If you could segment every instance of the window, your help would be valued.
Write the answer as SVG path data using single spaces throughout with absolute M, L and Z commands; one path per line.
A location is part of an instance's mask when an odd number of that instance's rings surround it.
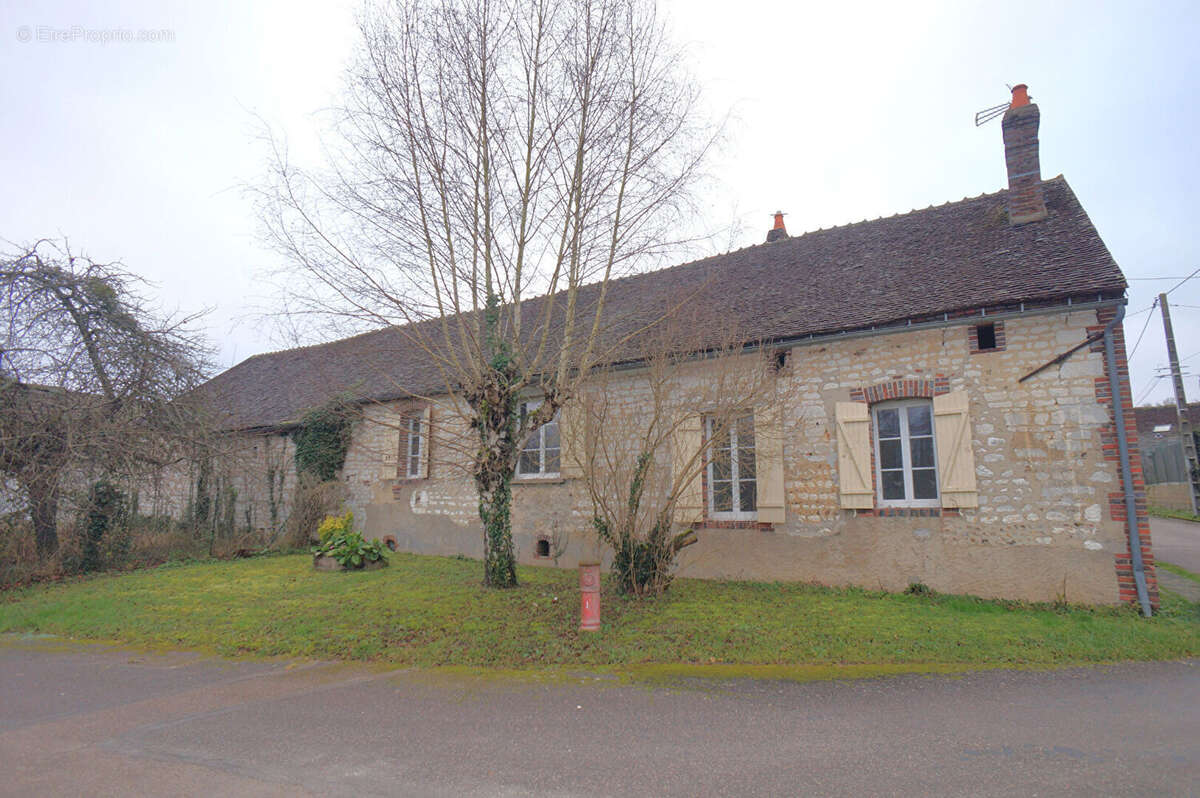
M 911 400 L 879 404 L 874 408 L 877 482 L 881 505 L 906 506 L 937 506 L 939 502 L 936 456 L 933 425 L 932 403 L 927 400 Z
M 968 348 L 971 353 L 982 353 L 1006 350 L 1006 336 L 1003 320 L 968 327 Z
M 560 472 L 561 444 L 558 415 L 532 432 L 526 442 L 519 457 L 516 475 L 530 477 L 557 477 Z M 528 414 L 541 405 L 540 400 L 522 403 L 520 410 L 520 417 L 522 424 Z
M 423 463 L 426 453 L 427 443 L 422 414 L 416 413 L 404 417 L 403 428 L 405 433 L 404 450 L 401 460 L 402 478 L 414 479 L 423 477 Z
M 977 350 L 982 351 L 995 350 L 997 347 L 997 337 L 995 324 L 985 324 L 976 326 Z
M 707 471 L 709 515 L 715 518 L 751 519 L 756 517 L 756 460 L 754 422 L 752 414 L 736 418 L 726 426 L 711 418 L 706 419 L 705 433 L 709 444 Z

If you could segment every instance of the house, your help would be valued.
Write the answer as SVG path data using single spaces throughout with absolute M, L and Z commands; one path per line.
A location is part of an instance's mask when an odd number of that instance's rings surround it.
M 1173 404 L 1136 407 L 1136 417 L 1139 446 L 1141 451 L 1149 505 L 1192 513 L 1191 485 L 1189 481 L 1185 455 L 1180 434 L 1177 408 Z M 1186 408 L 1186 417 L 1193 430 L 1200 428 L 1200 403 L 1189 403 Z
M 748 408 L 746 419 L 769 446 L 730 443 L 732 459 L 758 460 L 752 478 L 723 482 L 708 470 L 675 520 L 698 529 L 700 542 L 681 553 L 680 573 L 697 577 L 794 580 L 898 590 L 919 582 L 939 591 L 1032 600 L 1158 603 L 1122 327 L 1126 281 L 1065 178 L 1040 179 L 1037 107 L 1017 85 L 1002 127 L 1010 186 L 1005 190 L 881 219 L 788 237 L 780 216 L 766 243 L 611 283 L 608 308 L 630 325 L 686 293 L 736 321 L 750 346 L 770 346 L 780 356 L 771 408 Z M 342 472 L 356 517 L 368 534 L 415 552 L 482 556 L 482 537 L 474 488 L 464 472 L 445 463 L 467 431 L 453 425 L 441 379 L 402 330 L 386 329 L 325 344 L 256 356 L 218 376 L 207 386 L 229 430 L 237 431 L 247 467 L 238 495 L 262 506 L 262 456 L 291 463 L 286 429 L 336 391 L 351 391 L 364 405 Z M 520 560 L 571 566 L 590 554 L 588 497 L 577 475 L 563 465 L 567 437 L 555 422 L 533 434 L 514 489 L 513 527 Z M 703 448 L 703 419 L 698 417 L 686 444 Z M 706 379 L 701 361 L 692 377 Z

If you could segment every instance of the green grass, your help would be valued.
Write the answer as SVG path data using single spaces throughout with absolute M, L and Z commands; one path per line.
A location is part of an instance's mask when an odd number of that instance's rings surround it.
M 1200 575 L 1192 572 L 1180 566 L 1165 562 L 1160 561 L 1156 563 L 1157 567 L 1175 574 L 1195 581 L 1200 582 Z
M 191 649 L 215 654 L 349 659 L 422 666 L 460 666 L 517 669 L 572 666 L 670 668 L 680 663 L 720 667 L 722 673 L 774 674 L 780 669 L 853 664 L 910 670 L 996 666 L 1051 665 L 1200 656 L 1200 625 L 1195 605 L 1167 595 L 1161 615 L 1141 620 L 1131 608 L 1065 608 L 940 595 L 916 596 L 790 584 L 678 580 L 667 595 L 640 602 L 605 592 L 602 599 L 604 629 L 587 635 L 577 631 L 579 604 L 576 572 L 545 568 L 521 568 L 521 587 L 497 592 L 480 587 L 481 564 L 464 559 L 397 554 L 390 568 L 364 573 L 316 573 L 305 555 L 165 566 L 137 572 L 35 586 L 0 594 L 0 632 L 32 632 L 126 643 L 150 648 Z
M 1195 522 L 1200 522 L 1200 517 L 1189 512 L 1154 506 L 1149 506 L 1148 511 L 1149 515 L 1157 517 L 1176 519 Z

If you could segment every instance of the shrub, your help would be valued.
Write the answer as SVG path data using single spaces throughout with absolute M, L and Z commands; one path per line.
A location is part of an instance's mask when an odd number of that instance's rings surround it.
M 349 493 L 344 484 L 334 481 L 322 482 L 310 473 L 301 473 L 298 478 L 294 500 L 285 525 L 285 541 L 292 547 L 301 549 L 309 547 L 316 536 L 322 519 L 334 512 L 341 505 Z
M 618 591 L 625 595 L 640 596 L 659 595 L 667 590 L 673 578 L 672 569 L 679 551 L 697 540 L 694 530 L 690 528 L 677 534 L 671 534 L 669 520 L 661 519 L 647 532 L 643 533 L 630 527 L 615 532 L 601 516 L 594 516 L 592 522 L 599 538 L 614 550 L 612 570 L 617 579 Z
M 128 552 L 128 531 L 123 528 L 126 520 L 126 500 L 124 494 L 108 481 L 102 479 L 93 484 L 89 492 L 86 515 L 81 528 L 83 534 L 81 558 L 79 566 L 81 571 L 88 572 L 100 569 L 104 563 L 106 553 L 113 559 L 122 559 Z M 119 528 L 125 533 L 114 550 L 104 552 L 102 548 L 110 531 Z
M 387 560 L 386 548 L 380 540 L 367 541 L 360 533 L 352 529 L 353 521 L 352 513 L 347 513 L 341 517 L 329 516 L 320 525 L 321 543 L 312 550 L 315 555 L 332 557 L 345 568 L 363 568 L 367 563 Z

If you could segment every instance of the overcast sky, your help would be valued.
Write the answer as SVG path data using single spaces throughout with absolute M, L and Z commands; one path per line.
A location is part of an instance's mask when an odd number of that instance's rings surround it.
M 741 231 L 718 240 L 718 249 L 761 242 L 776 208 L 786 211 L 790 234 L 886 215 L 1004 188 L 1005 172 L 999 120 L 976 129 L 973 113 L 1009 99 L 1007 84 L 1027 83 L 1042 112 L 1041 151 L 1043 176 L 1065 175 L 1131 283 L 1127 337 L 1131 347 L 1150 318 L 1132 365 L 1134 395 L 1152 402 L 1170 396 L 1169 379 L 1154 379 L 1166 362 L 1161 323 L 1148 309 L 1156 294 L 1200 268 L 1197 222 L 1200 150 L 1197 146 L 1200 5 L 1193 2 L 881 3 L 680 2 L 663 4 L 678 40 L 687 45 L 712 114 L 731 113 L 728 144 L 713 164 L 712 223 Z M 0 197 L 0 239 L 22 243 L 41 237 L 69 236 L 73 246 L 100 260 L 118 260 L 153 281 L 164 305 L 186 311 L 214 308 L 207 322 L 224 367 L 281 344 L 256 314 L 271 303 L 259 277 L 279 260 L 257 241 L 255 219 L 242 187 L 259 180 L 265 160 L 259 119 L 283 133 L 299 158 L 315 156 L 320 113 L 338 95 L 342 67 L 354 47 L 354 3 L 106 3 L 6 2 L 0 12 L 0 159 L 5 188 Z M 1200 280 L 1199 276 L 1170 294 L 1180 351 L 1191 374 L 1200 374 Z M 1200 382 L 1187 378 L 1190 399 L 1200 399 Z

